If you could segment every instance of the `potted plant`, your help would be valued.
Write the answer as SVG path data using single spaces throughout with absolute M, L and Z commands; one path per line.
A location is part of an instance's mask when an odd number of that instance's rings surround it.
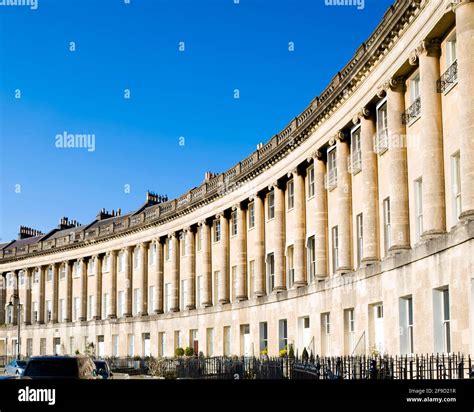
M 185 353 L 183 348 L 179 347 L 178 346 L 175 350 L 175 356 L 178 357 L 182 357 L 184 354 Z
M 190 347 L 186 347 L 184 351 L 184 355 L 188 357 L 190 357 L 194 355 L 194 349 Z

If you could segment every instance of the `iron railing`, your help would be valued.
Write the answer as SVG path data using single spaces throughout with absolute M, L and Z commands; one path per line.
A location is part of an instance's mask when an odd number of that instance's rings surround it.
M 445 92 L 457 83 L 458 75 L 458 71 L 457 60 L 452 63 L 452 64 L 440 78 L 437 82 L 437 93 L 443 93 Z
M 418 97 L 411 105 L 402 115 L 402 121 L 404 125 L 408 125 L 412 123 L 421 116 L 421 97 Z

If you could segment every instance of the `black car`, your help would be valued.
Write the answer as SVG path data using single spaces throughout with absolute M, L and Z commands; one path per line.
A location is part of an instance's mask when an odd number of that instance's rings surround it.
M 72 357 L 68 356 L 39 356 L 30 358 L 22 377 L 29 379 L 98 379 L 99 377 L 94 363 L 91 358 L 84 356 L 76 356 Z
M 110 369 L 108 362 L 104 360 L 94 360 L 94 363 L 96 367 L 97 373 L 99 375 L 104 379 L 110 379 L 113 375 L 113 374 Z

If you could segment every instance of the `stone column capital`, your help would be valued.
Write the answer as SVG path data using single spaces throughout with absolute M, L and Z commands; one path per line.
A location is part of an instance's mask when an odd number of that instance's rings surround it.
M 450 3 L 449 3 L 447 7 L 449 9 L 450 7 L 453 12 L 454 12 L 462 6 L 470 3 L 474 2 L 474 0 L 455 0 Z
M 440 45 L 441 43 L 439 38 L 433 38 L 435 39 L 425 40 L 421 41 L 419 45 L 410 53 L 409 61 L 410 65 L 415 66 L 418 64 L 420 56 L 426 55 L 432 57 L 439 56 L 440 50 Z
M 366 107 L 362 107 L 354 116 L 352 120 L 353 124 L 355 125 L 359 123 L 362 119 L 367 118 L 370 116 L 370 112 L 368 108 Z
M 190 233 L 188 232 L 192 232 L 192 228 L 191 226 L 187 226 L 182 229 L 185 234 Z
M 207 225 L 207 223 L 206 219 L 199 221 L 198 224 L 199 227 L 202 227 Z
M 389 90 L 401 92 L 405 92 L 405 82 L 406 78 L 403 76 L 397 76 L 399 77 L 394 77 L 390 78 L 381 84 L 378 88 L 377 95 L 379 98 L 383 98 Z
M 251 202 L 257 200 L 255 199 L 259 197 L 259 196 L 258 192 L 255 193 L 250 195 L 249 197 L 249 201 Z
M 275 189 L 280 189 L 282 188 L 282 184 L 277 181 L 274 182 L 269 185 L 268 186 L 268 190 L 271 191 Z

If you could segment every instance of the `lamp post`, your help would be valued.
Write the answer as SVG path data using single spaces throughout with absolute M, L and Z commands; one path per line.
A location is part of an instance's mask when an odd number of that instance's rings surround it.
M 16 301 L 17 311 L 17 328 L 18 326 L 17 335 L 17 359 L 20 359 L 20 336 L 21 318 L 20 320 L 21 312 L 21 305 L 19 295 L 15 294 L 14 294 L 10 297 L 10 301 L 8 305 L 7 305 L 11 311 L 12 310 L 14 309 L 15 305 L 14 301 Z

